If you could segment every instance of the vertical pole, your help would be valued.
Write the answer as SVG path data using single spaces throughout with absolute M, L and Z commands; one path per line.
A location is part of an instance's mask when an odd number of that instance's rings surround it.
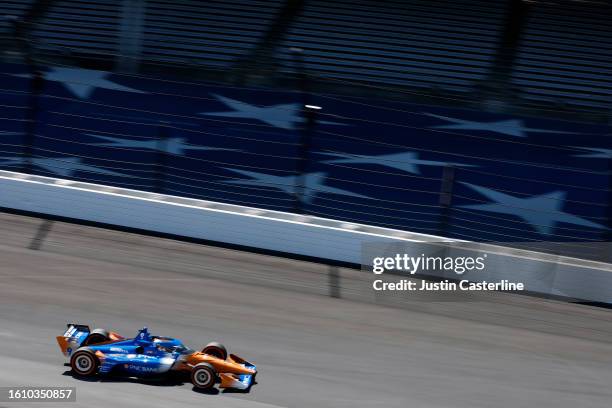
M 612 263 L 612 156 L 607 159 L 608 167 L 608 195 L 606 215 L 607 227 L 603 235 L 604 257 L 603 256 L 605 262 Z M 611 109 L 609 120 L 609 126 L 612 130 L 612 111 Z
M 299 213 L 303 213 L 303 207 L 304 197 L 307 192 L 306 177 L 305 175 L 307 171 L 313 136 L 316 125 L 316 110 L 308 107 L 304 107 L 305 125 L 302 131 L 300 142 L 297 166 L 296 167 L 296 176 L 295 197 L 294 212 Z
M 607 217 L 607 229 L 604 233 L 604 249 L 605 253 L 604 260 L 605 262 L 612 263 L 612 158 L 609 158 L 608 161 L 608 194 Z
M 490 69 L 489 76 L 486 82 L 486 93 L 484 102 L 485 108 L 498 110 L 504 106 L 508 95 L 509 84 L 518 53 L 521 37 L 525 30 L 531 6 L 528 1 L 522 0 L 506 0 L 507 8 L 505 22 L 500 34 L 497 46 L 497 51 Z
M 31 33 L 37 24 L 51 9 L 57 2 L 57 0 L 35 0 L 30 2 L 29 6 L 24 11 L 22 17 L 13 19 L 13 34 L 15 38 L 15 42 L 23 55 L 24 62 L 28 67 L 30 75 L 30 92 L 28 98 L 28 110 L 26 116 L 25 130 L 23 140 L 21 170 L 25 173 L 33 173 L 33 153 L 35 141 L 35 135 L 38 117 L 40 112 L 40 95 L 44 87 L 44 74 L 37 65 L 34 56 L 34 48 Z
M 158 126 L 158 134 L 156 154 L 155 181 L 154 191 L 159 194 L 163 194 L 165 190 L 165 176 L 167 156 L 167 151 L 168 147 L 167 143 L 168 139 L 168 130 L 165 122 L 160 122 Z
M 31 70 L 30 91 L 28 98 L 28 108 L 26 116 L 25 130 L 24 134 L 22 150 L 23 155 L 22 162 L 22 172 L 27 173 L 33 173 L 33 155 L 37 122 L 40 110 L 40 94 L 44 86 L 44 74 L 38 69 L 33 67 Z
M 310 91 L 310 82 L 303 63 L 303 50 L 298 48 L 291 49 L 295 65 L 298 72 L 298 84 L 301 92 L 302 100 L 302 110 L 303 126 L 301 131 L 296 169 L 296 173 L 294 191 L 295 198 L 294 205 L 294 213 L 303 213 L 303 205 L 304 197 L 307 188 L 306 183 L 305 174 L 307 170 L 312 141 L 317 121 L 317 109 L 312 107 L 310 103 L 311 98 Z
M 145 4 L 146 0 L 123 0 L 119 28 L 118 41 L 118 54 L 116 62 L 116 67 L 119 72 L 137 72 L 139 67 L 142 50 L 142 42 L 145 13 Z
M 289 28 L 299 16 L 307 0 L 284 0 L 282 5 L 279 9 L 278 13 L 267 26 L 268 28 L 260 38 L 259 42 L 253 47 L 251 52 L 239 61 L 237 65 L 242 80 L 244 80 L 247 76 L 257 72 L 258 69 L 262 70 L 259 74 L 270 75 L 264 70 L 273 70 L 275 66 L 274 51 L 284 38 Z
M 505 24 L 501 33 L 494 62 L 494 74 L 500 82 L 508 79 L 513 67 L 514 62 L 518 54 L 518 48 L 521 37 L 525 29 L 531 5 L 526 0 L 508 0 Z
M 451 219 L 451 210 L 453 190 L 455 178 L 455 167 L 446 165 L 443 169 L 441 188 L 439 204 L 441 205 L 441 214 L 439 230 L 441 236 L 447 235 Z

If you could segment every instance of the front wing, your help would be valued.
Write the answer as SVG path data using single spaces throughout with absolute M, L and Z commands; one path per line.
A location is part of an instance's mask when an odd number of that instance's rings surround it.
M 220 388 L 232 388 L 242 390 L 247 390 L 253 385 L 255 378 L 256 374 L 237 374 L 221 373 L 219 376 L 221 380 Z M 233 354 L 229 354 L 228 361 L 241 365 L 246 368 L 256 371 L 257 370 L 256 366 L 241 358 Z

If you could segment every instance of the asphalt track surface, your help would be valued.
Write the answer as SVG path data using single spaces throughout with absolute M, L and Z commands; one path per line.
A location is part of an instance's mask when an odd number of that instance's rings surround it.
M 374 293 L 371 288 L 372 275 L 360 271 L 330 268 L 324 265 L 55 222 L 50 225 L 39 219 L 0 213 L 0 386 L 76 386 L 77 403 L 47 403 L 51 406 L 84 407 L 354 407 L 422 407 L 485 408 L 506 407 L 570 408 L 611 407 L 612 393 L 612 311 L 517 295 L 489 294 L 472 301 L 441 302 Z M 204 394 L 193 391 L 190 384 L 104 379 L 89 382 L 73 378 L 53 338 L 63 332 L 66 321 L 78 321 L 132 335 L 145 324 L 156 334 L 178 336 L 194 348 L 219 339 L 233 352 L 255 362 L 260 370 L 257 383 L 248 394 L 223 392 Z M 0 402 L 0 407 L 40 407 L 46 404 Z

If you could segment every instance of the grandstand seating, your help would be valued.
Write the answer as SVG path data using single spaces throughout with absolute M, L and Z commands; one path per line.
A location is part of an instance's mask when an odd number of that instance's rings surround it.
M 291 70 L 294 64 L 289 47 L 298 47 L 304 49 L 304 64 L 309 71 L 328 77 L 411 87 L 435 87 L 447 90 L 466 92 L 472 89 L 476 82 L 485 78 L 493 61 L 500 32 L 504 21 L 505 3 L 476 0 L 458 3 L 450 0 L 386 1 L 383 5 L 373 1 L 335 0 L 314 0 L 306 2 L 303 12 L 289 30 L 279 54 L 285 68 Z
M 383 3 L 372 0 L 307 0 L 297 14 L 289 18 L 287 26 L 276 46 L 275 56 L 283 73 L 296 72 L 296 57 L 290 49 L 296 47 L 304 50 L 301 59 L 307 71 L 325 80 L 357 82 L 396 89 L 427 89 L 448 93 L 470 93 L 488 81 L 493 71 L 502 33 L 507 22 L 509 1 L 468 0 L 461 2 L 449 0 L 388 0 Z M 563 0 L 555 2 L 531 2 L 510 74 L 510 81 L 518 100 L 529 107 L 568 105 L 572 109 L 608 110 L 612 100 L 612 4 L 602 1 L 582 2 Z M 203 2 L 188 0 L 149 0 L 144 3 L 143 22 L 139 45 L 140 56 L 146 61 L 228 69 L 246 61 L 251 64 L 270 55 L 253 55 L 279 14 L 286 0 L 210 0 Z M 54 0 L 51 7 L 35 24 L 31 37 L 36 41 L 35 50 L 50 55 L 97 57 L 113 62 L 120 49 L 123 0 Z M 34 0 L 1 0 L 0 15 L 21 17 Z M 0 18 L 0 33 L 10 44 L 11 28 L 8 18 Z
M 562 6 L 552 3 L 534 2 L 521 40 L 512 80 L 524 99 L 540 104 L 550 102 L 581 107 L 597 107 L 609 109 L 612 102 L 612 8 L 609 2 L 563 2 Z
M 147 2 L 143 42 L 143 55 L 145 59 L 214 66 L 229 66 L 247 53 L 258 43 L 283 4 L 283 0 L 213 0 L 204 2 L 152 0 Z
M 0 35 L 4 36 L 8 36 L 12 34 L 11 31 L 12 28 L 9 19 L 10 17 L 14 17 L 21 18 L 25 12 L 32 0 L 2 0 L 0 3 Z
M 49 10 L 36 25 L 32 34 L 37 43 L 37 49 L 42 51 L 63 54 L 83 55 L 102 54 L 107 55 L 116 53 L 119 39 L 119 19 L 121 11 L 122 0 L 99 0 L 94 3 L 84 0 L 61 0 L 53 3 Z

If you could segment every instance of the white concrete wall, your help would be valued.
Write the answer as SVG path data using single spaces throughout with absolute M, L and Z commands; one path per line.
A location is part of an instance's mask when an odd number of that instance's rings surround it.
M 134 228 L 220 242 L 358 264 L 362 262 L 362 244 L 374 242 L 402 242 L 406 244 L 429 241 L 436 238 L 428 235 L 411 234 L 409 238 L 393 237 L 390 230 L 380 229 L 380 233 L 364 233 L 340 227 L 327 227 L 309 224 L 307 216 L 303 222 L 291 220 L 295 216 L 274 217 L 240 213 L 235 211 L 203 208 L 195 205 L 171 203 L 150 198 L 136 198 L 120 194 L 122 190 L 113 188 L 116 193 L 93 191 L 95 186 L 79 188 L 70 185 L 50 184 L 48 179 L 43 182 L 15 178 L 8 172 L 0 172 L 0 207 Z M 530 291 L 612 303 L 612 265 L 574 262 L 556 262 L 517 255 L 517 251 L 504 254 L 502 249 L 489 254 L 486 274 L 481 277 L 474 275 L 465 278 L 473 280 L 485 279 L 490 281 L 504 279 L 524 282 Z

